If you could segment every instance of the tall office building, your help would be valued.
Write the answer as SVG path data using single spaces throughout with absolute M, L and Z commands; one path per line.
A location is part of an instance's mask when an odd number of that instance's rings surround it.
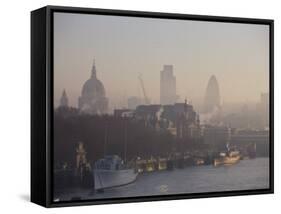
M 173 74 L 173 65 L 164 65 L 163 69 L 164 70 L 160 71 L 160 102 L 162 105 L 173 104 L 175 103 L 177 98 L 176 91 L 176 78 Z
M 260 103 L 258 104 L 260 116 L 262 120 L 263 126 L 268 127 L 269 127 L 269 93 L 261 93 L 260 98 Z
M 204 112 L 207 113 L 213 112 L 216 108 L 220 108 L 220 95 L 219 86 L 216 77 L 213 75 L 212 75 L 209 80 L 208 83 L 206 90 L 204 102 Z

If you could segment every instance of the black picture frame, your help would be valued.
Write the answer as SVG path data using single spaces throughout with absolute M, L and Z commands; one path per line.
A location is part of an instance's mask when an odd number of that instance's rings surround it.
M 244 195 L 265 194 L 274 193 L 274 21 L 267 19 L 258 19 L 196 15 L 132 11 L 82 8 L 74 7 L 47 6 L 31 12 L 31 201 L 45 207 L 57 207 L 83 205 L 104 204 L 134 202 L 184 199 L 195 198 L 220 197 Z M 269 50 L 270 56 L 269 92 L 270 104 L 270 143 L 269 147 L 270 157 L 270 170 L 269 188 L 252 190 L 201 193 L 136 197 L 125 198 L 103 199 L 63 202 L 52 202 L 53 184 L 53 173 L 52 169 L 53 165 L 53 98 L 53 21 L 53 16 L 54 12 L 59 12 L 85 14 L 94 14 L 115 16 L 138 17 L 184 20 L 193 20 L 215 22 L 257 24 L 269 26 L 270 38 Z

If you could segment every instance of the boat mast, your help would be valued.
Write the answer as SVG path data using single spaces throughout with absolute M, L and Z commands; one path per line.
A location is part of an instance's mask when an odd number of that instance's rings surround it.
M 125 140 L 123 141 L 125 141 L 124 144 L 124 163 L 128 162 L 127 161 L 127 123 L 125 118 L 125 123 L 124 128 L 125 126 L 124 135 Z
M 107 124 L 105 125 L 105 129 L 104 142 L 104 158 L 106 154 L 107 141 L 107 139 L 108 129 Z

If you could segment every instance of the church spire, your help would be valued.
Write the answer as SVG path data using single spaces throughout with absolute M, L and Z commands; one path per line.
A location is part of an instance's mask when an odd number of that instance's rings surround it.
M 96 78 L 96 70 L 95 63 L 95 59 L 93 59 L 93 64 L 91 74 L 91 78 Z
M 60 101 L 60 106 L 63 107 L 68 107 L 68 98 L 65 90 L 64 88 Z

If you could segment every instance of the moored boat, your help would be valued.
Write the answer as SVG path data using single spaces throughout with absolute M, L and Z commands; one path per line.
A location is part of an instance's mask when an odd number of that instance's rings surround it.
M 236 151 L 221 152 L 219 156 L 219 157 L 214 159 L 214 166 L 223 165 L 231 165 L 237 163 L 240 159 L 241 158 L 240 153 L 239 151 L 235 150 Z
M 159 158 L 158 161 L 158 170 L 166 170 L 167 168 L 167 162 L 166 158 Z
M 131 183 L 135 181 L 138 175 L 138 173 L 134 168 L 130 167 L 126 167 L 126 166 L 119 156 L 115 155 L 110 156 L 108 155 L 103 158 L 96 161 L 93 172 L 92 171 L 94 178 L 95 186 L 95 190 L 100 190 L 126 185 Z

